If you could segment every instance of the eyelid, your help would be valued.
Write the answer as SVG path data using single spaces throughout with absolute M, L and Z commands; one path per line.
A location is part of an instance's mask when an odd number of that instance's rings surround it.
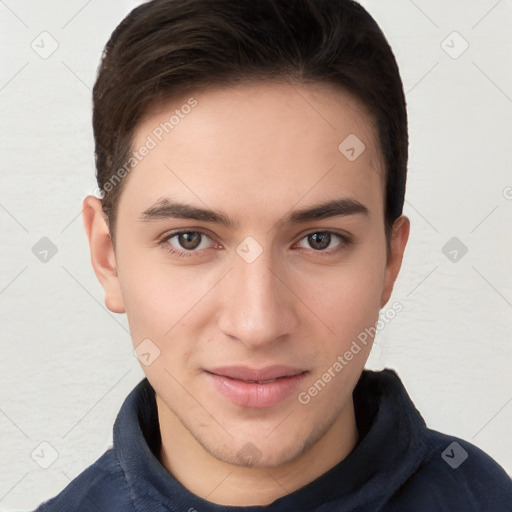
M 313 252 L 314 254 L 323 255 L 331 255 L 336 253 L 346 248 L 354 243 L 353 236 L 346 232 L 328 229 L 318 229 L 314 230 L 310 230 L 303 234 L 293 245 L 295 247 L 299 243 L 309 236 L 313 234 L 326 233 L 337 238 L 339 242 L 339 244 L 333 248 L 329 249 L 321 250 L 298 248 L 300 251 L 300 249 Z
M 166 233 L 157 239 L 157 246 L 162 248 L 169 253 L 179 257 L 191 257 L 198 256 L 204 253 L 205 250 L 214 248 L 217 249 L 220 247 L 213 247 L 216 245 L 221 247 L 219 243 L 214 240 L 206 230 L 199 228 L 181 228 Z M 207 238 L 211 243 L 209 247 L 201 249 L 188 250 L 184 248 L 174 247 L 170 242 L 171 239 L 178 236 L 183 233 L 198 233 Z
M 214 241 L 213 237 L 208 232 L 208 231 L 201 228 L 182 228 L 167 232 L 162 235 L 157 239 L 157 243 L 161 243 L 167 241 L 172 238 L 183 233 L 199 233 L 212 241 Z
M 353 241 L 353 237 L 350 233 L 343 230 L 330 229 L 326 228 L 322 228 L 320 229 L 309 229 L 297 235 L 297 241 L 301 241 L 306 237 L 318 233 L 327 233 L 334 236 L 338 237 L 347 242 Z
M 217 248 L 222 248 L 222 244 L 218 242 L 210 235 L 208 231 L 202 228 L 182 228 L 167 232 L 157 239 L 157 245 L 161 246 L 169 252 L 181 256 L 192 256 L 210 248 L 198 250 L 189 250 L 176 248 L 169 244 L 169 240 L 183 233 L 199 233 L 209 239 Z M 335 237 L 339 240 L 339 244 L 334 248 L 323 250 L 300 248 L 298 249 L 309 251 L 315 254 L 322 255 L 332 255 L 346 248 L 354 243 L 353 236 L 348 232 L 329 229 L 310 229 L 298 235 L 299 238 L 293 243 L 292 248 L 309 236 L 316 233 L 326 233 Z

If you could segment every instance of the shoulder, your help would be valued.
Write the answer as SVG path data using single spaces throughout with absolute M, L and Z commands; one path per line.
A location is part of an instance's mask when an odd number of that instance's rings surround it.
M 421 501 L 427 506 L 420 510 L 447 512 L 463 510 L 467 512 L 491 511 L 496 512 L 512 512 L 512 480 L 498 463 L 482 450 L 467 441 L 432 430 L 425 429 L 425 439 L 427 446 L 426 455 L 418 468 L 398 494 L 401 498 L 410 497 L 415 502 Z
M 111 512 L 121 511 L 126 512 L 135 511 L 126 480 L 113 450 L 109 448 L 101 457 L 69 483 L 58 495 L 43 503 L 33 512 L 60 512 L 64 510 L 68 512 L 96 512 L 100 510 L 107 510 Z

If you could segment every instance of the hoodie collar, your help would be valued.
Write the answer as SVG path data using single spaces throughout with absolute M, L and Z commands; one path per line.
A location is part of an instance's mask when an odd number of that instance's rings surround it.
M 312 482 L 288 495 L 281 497 L 268 506 L 241 507 L 216 505 L 193 494 L 176 480 L 158 460 L 161 443 L 155 392 L 146 377 L 130 393 L 123 404 L 114 425 L 114 451 L 130 488 L 136 509 L 158 512 L 196 509 L 202 512 L 276 512 L 310 510 L 331 510 L 335 503 L 337 511 L 350 511 L 364 506 L 365 511 L 376 510 L 403 484 L 416 469 L 424 458 L 427 447 L 425 439 L 425 422 L 414 406 L 397 374 L 392 370 L 386 369 L 379 372 L 364 370 L 353 393 L 356 419 L 360 436 L 358 444 L 346 458 Z

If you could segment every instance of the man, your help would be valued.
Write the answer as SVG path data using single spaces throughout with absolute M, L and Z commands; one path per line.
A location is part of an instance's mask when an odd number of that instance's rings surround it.
M 118 26 L 107 44 L 94 90 L 94 127 L 98 184 L 104 197 L 84 199 L 84 220 L 94 270 L 105 291 L 105 303 L 112 312 L 127 314 L 134 345 L 146 377 L 125 400 L 114 427 L 114 446 L 53 499 L 40 506 L 39 511 L 368 511 L 512 511 L 512 481 L 495 461 L 471 444 L 427 429 L 394 371 L 364 371 L 381 309 L 388 304 L 409 235 L 409 220 L 402 215 L 407 167 L 407 120 L 402 85 L 393 54 L 375 21 L 357 4 L 347 0 L 154 0 L 138 7 Z

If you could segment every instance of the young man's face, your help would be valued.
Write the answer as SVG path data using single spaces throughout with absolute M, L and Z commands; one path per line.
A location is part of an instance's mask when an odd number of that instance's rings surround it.
M 106 291 L 106 305 L 113 311 L 127 313 L 134 346 L 145 343 L 151 364 L 141 366 L 157 394 L 161 429 L 172 429 L 185 444 L 195 443 L 218 460 L 241 465 L 249 459 L 258 466 L 280 466 L 299 457 L 310 447 L 353 420 L 352 392 L 372 346 L 370 337 L 348 361 L 344 356 L 362 331 L 374 325 L 391 292 L 408 236 L 408 220 L 402 216 L 395 227 L 389 259 L 386 253 L 384 222 L 384 167 L 372 119 L 352 96 L 326 86 L 261 84 L 205 90 L 192 95 L 198 105 L 181 110 L 191 96 L 154 108 L 136 128 L 133 149 L 146 145 L 149 136 L 157 143 L 129 174 L 118 207 L 115 256 L 109 242 L 98 199 L 87 197 L 86 226 L 90 237 L 95 269 Z M 224 377 L 226 367 L 246 367 L 247 371 L 277 366 L 287 366 L 265 376 L 238 375 L 246 380 L 271 380 L 275 376 L 302 374 L 268 383 L 247 383 Z M 179 123 L 159 141 L 155 134 L 177 109 L 181 112 Z M 173 206 L 153 214 L 166 201 Z M 342 370 L 335 364 L 343 356 Z

